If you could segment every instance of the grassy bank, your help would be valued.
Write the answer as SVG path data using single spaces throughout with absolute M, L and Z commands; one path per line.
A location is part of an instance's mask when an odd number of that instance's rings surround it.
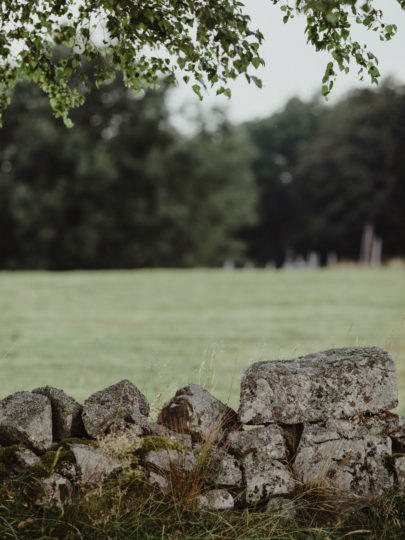
M 182 496 L 163 495 L 143 488 L 137 476 L 122 475 L 103 486 L 86 492 L 78 491 L 70 502 L 50 509 L 42 508 L 29 503 L 28 493 L 39 489 L 32 478 L 23 477 L 11 484 L 0 486 L 0 538 L 4 539 L 81 540 L 154 540 L 163 539 L 192 540 L 256 540 L 260 539 L 285 540 L 309 539 L 316 540 L 339 540 L 343 538 L 381 540 L 398 540 L 402 538 L 405 527 L 405 499 L 403 495 L 392 492 L 369 504 L 353 500 L 349 503 L 338 502 L 336 497 L 317 489 L 308 490 L 298 495 L 294 500 L 295 513 L 267 511 L 265 505 L 254 508 L 221 512 L 215 511 L 202 512 L 195 509 L 193 502 L 186 493 Z
M 396 360 L 400 387 L 400 411 L 405 414 L 405 271 L 404 267 L 373 269 L 341 267 L 335 269 L 307 271 L 269 271 L 251 270 L 227 272 L 220 270 L 172 270 L 51 273 L 41 272 L 0 273 L 0 398 L 14 391 L 47 384 L 61 387 L 81 401 L 92 392 L 124 378 L 132 380 L 152 402 L 160 393 L 162 402 L 177 388 L 190 381 L 200 382 L 222 399 L 237 407 L 240 376 L 252 361 L 286 358 L 332 347 L 360 344 L 385 346 Z

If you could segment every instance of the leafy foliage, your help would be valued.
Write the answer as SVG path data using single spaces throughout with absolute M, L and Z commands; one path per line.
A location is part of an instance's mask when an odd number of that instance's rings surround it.
M 83 68 L 83 59 L 91 60 L 95 65 L 95 75 L 98 83 L 114 77 L 118 71 L 122 71 L 125 84 L 137 92 L 143 89 L 157 86 L 160 78 L 165 77 L 173 83 L 179 78 L 191 84 L 193 91 L 202 99 L 204 89 L 209 84 L 217 89 L 217 94 L 232 95 L 227 82 L 242 74 L 261 88 L 261 81 L 250 72 L 265 63 L 258 52 L 264 35 L 258 30 L 252 30 L 242 2 L 235 0 L 89 0 L 83 2 L 77 0 L 17 0 L 0 3 L 0 114 L 10 101 L 9 92 L 20 79 L 26 78 L 35 82 L 48 96 L 55 115 L 63 118 L 67 126 L 73 125 L 68 115 L 71 109 L 83 103 L 89 84 L 88 76 Z M 375 83 L 379 77 L 378 62 L 372 52 L 352 38 L 352 27 L 354 23 L 378 32 L 381 40 L 390 40 L 397 31 L 396 25 L 383 23 L 382 12 L 374 7 L 374 0 L 272 0 L 273 4 L 281 6 L 285 23 L 297 13 L 303 13 L 307 20 L 306 34 L 310 43 L 318 50 L 328 51 L 331 56 L 324 75 L 322 91 L 325 96 L 331 91 L 338 70 L 348 71 L 350 58 L 358 65 L 360 78 L 367 74 Z M 58 44 L 66 46 L 66 54 L 61 58 L 55 59 L 52 48 Z M 397 0 L 401 7 L 405 9 L 405 0 Z
M 40 0 L 33 2 L 19 0 L 15 2 L 0 2 L 0 16 L 2 31 L 0 40 L 0 78 L 2 87 L 0 109 L 4 109 L 9 100 L 7 93 L 20 78 L 34 80 L 48 96 L 55 115 L 64 119 L 67 125 L 72 125 L 67 115 L 70 109 L 83 103 L 85 91 L 89 86 L 89 79 L 83 67 L 83 59 L 91 60 L 95 66 L 95 76 L 98 83 L 115 76 L 118 71 L 122 71 L 125 84 L 138 92 L 142 89 L 156 87 L 162 75 L 174 82 L 179 69 L 184 80 L 191 83 L 194 92 L 201 98 L 204 87 L 208 84 L 216 87 L 218 92 L 230 95 L 226 82 L 248 72 L 249 67 L 257 67 L 264 62 L 257 53 L 263 37 L 260 31 L 253 31 L 249 25 L 249 17 L 243 13 L 243 3 L 231 0 L 194 1 L 190 0 L 89 0 L 82 2 L 71 0 Z M 67 49 L 65 56 L 56 60 L 53 54 L 54 44 L 64 45 Z
M 297 0 L 292 4 L 288 1 L 280 8 L 285 12 L 284 23 L 293 17 L 295 12 L 305 14 L 307 23 L 305 31 L 309 43 L 313 45 L 317 51 L 326 51 L 331 55 L 331 60 L 327 65 L 323 79 L 322 94 L 326 97 L 332 89 L 338 70 L 348 73 L 350 60 L 354 61 L 358 68 L 359 77 L 362 81 L 365 74 L 369 76 L 372 82 L 377 83 L 380 76 L 377 59 L 367 46 L 354 39 L 352 35 L 353 24 L 359 25 L 378 34 L 381 41 L 390 41 L 397 31 L 397 26 L 393 24 L 386 24 L 383 18 L 383 12 L 375 7 L 375 0 Z M 397 0 L 401 7 L 405 9 L 405 0 Z M 278 4 L 280 0 L 272 0 L 274 4 Z

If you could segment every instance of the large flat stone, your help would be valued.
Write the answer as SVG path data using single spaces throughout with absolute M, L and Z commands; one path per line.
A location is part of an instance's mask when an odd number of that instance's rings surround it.
M 242 423 L 255 424 L 277 423 L 288 424 L 295 424 L 320 421 L 329 418 L 344 418 L 366 413 L 376 413 L 394 408 L 398 404 L 397 391 L 397 380 L 394 361 L 384 349 L 375 347 L 350 347 L 315 353 L 292 360 L 282 361 L 261 362 L 251 365 L 243 376 L 241 386 L 241 405 L 239 411 L 239 417 Z
M 52 444 L 52 412 L 50 400 L 45 396 L 25 391 L 21 391 L 13 394 L 0 401 L 0 443 L 7 444 L 21 444 L 35 451 L 43 452 L 50 448 Z
M 209 392 L 197 384 L 190 384 L 178 390 L 175 395 L 165 406 L 162 410 L 159 416 L 158 422 L 177 432 L 191 435 L 194 441 L 221 441 L 226 435 L 229 430 L 238 428 L 237 416 L 235 412 L 209 393 Z
M 329 419 L 326 423 L 305 425 L 294 463 L 295 470 L 300 481 L 305 484 L 316 485 L 333 491 L 350 493 L 361 496 L 374 497 L 393 486 L 393 477 L 387 466 L 387 460 L 392 454 L 392 443 L 390 438 L 382 433 L 381 426 L 357 423 L 346 420 Z

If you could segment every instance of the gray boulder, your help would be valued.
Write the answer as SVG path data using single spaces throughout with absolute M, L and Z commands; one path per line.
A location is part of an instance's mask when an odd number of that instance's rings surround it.
M 232 496 L 229 492 L 224 489 L 217 489 L 208 491 L 198 496 L 196 502 L 198 508 L 203 511 L 209 511 L 228 510 L 233 509 L 234 505 L 234 500 Z
M 52 444 L 52 413 L 51 404 L 48 398 L 44 396 L 25 391 L 21 391 L 13 394 L 0 401 L 0 442 L 4 444 L 21 444 L 35 451 L 43 452 L 50 448 Z
M 272 459 L 260 460 L 253 453 L 243 457 L 244 474 L 246 486 L 245 499 L 248 504 L 255 504 L 261 501 L 265 501 L 271 497 L 282 495 L 293 495 L 295 488 L 295 483 L 290 471 L 285 464 L 280 461 Z
M 177 432 L 191 435 L 194 441 L 200 442 L 201 441 L 219 442 L 224 438 L 229 430 L 238 429 L 239 426 L 236 413 L 220 401 L 199 385 L 195 384 L 190 384 L 178 390 L 175 395 L 164 407 L 159 416 L 158 422 Z
M 366 413 L 376 413 L 394 408 L 398 404 L 397 391 L 397 380 L 394 361 L 384 349 L 373 347 L 352 347 L 330 350 L 312 354 L 292 360 L 284 361 L 258 362 L 250 366 L 243 376 L 241 386 L 241 404 L 239 414 L 241 423 L 260 424 L 272 423 L 293 424 L 320 421 L 329 418 L 344 418 Z
M 80 481 L 84 484 L 95 484 L 101 481 L 117 470 L 121 469 L 121 463 L 116 459 L 103 453 L 101 449 L 87 444 L 71 443 L 67 445 L 74 455 L 77 470 L 80 476 Z
M 206 477 L 206 484 L 214 486 L 234 487 L 238 487 L 242 485 L 242 476 L 241 465 L 235 457 L 220 451 L 210 459 L 208 470 Z
M 345 420 L 331 419 L 321 424 L 305 425 L 294 464 L 294 468 L 300 481 L 305 484 L 320 486 L 333 491 L 350 493 L 361 496 L 372 497 L 380 495 L 384 490 L 393 487 L 393 478 L 386 465 L 387 458 L 391 456 L 392 448 L 391 439 L 381 433 L 381 427 L 364 425 Z
M 109 431 L 116 429 L 124 429 L 131 424 L 142 424 L 147 422 L 147 417 L 149 413 L 149 405 L 145 396 L 128 380 L 123 380 L 105 389 L 92 394 L 84 403 L 83 407 L 82 418 L 86 432 L 90 437 L 99 438 Z
M 12 470 L 15 474 L 21 474 L 29 469 L 41 460 L 34 452 L 23 446 L 19 446 L 18 450 L 15 451 L 13 457 L 13 462 L 11 466 Z
M 63 390 L 48 386 L 44 386 L 33 390 L 32 392 L 38 394 L 48 397 L 51 403 L 53 420 L 53 436 L 55 441 L 59 441 L 66 438 L 77 437 L 82 437 L 85 432 L 81 416 L 82 410 L 82 406 L 75 400 L 66 394 Z
M 290 495 L 294 492 L 295 484 L 291 474 L 285 463 L 287 455 L 286 444 L 280 427 L 275 424 L 245 431 L 229 433 L 227 441 L 227 450 L 239 457 L 243 467 L 246 486 L 245 499 L 248 504 L 254 504 L 272 497 L 280 495 Z

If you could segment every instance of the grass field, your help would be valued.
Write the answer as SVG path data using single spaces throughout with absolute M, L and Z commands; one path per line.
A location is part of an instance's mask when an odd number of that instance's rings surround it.
M 131 379 L 153 402 L 161 393 L 161 402 L 170 397 L 175 390 L 188 382 L 199 382 L 225 401 L 237 407 L 241 375 L 250 363 L 261 360 L 282 359 L 333 347 L 352 345 L 376 345 L 386 347 L 396 360 L 400 389 L 400 411 L 405 414 L 405 267 L 363 269 L 352 267 L 339 267 L 335 269 L 306 271 L 275 271 L 246 270 L 227 272 L 220 270 L 162 270 L 58 273 L 32 272 L 0 273 L 0 398 L 14 391 L 49 384 L 62 388 L 80 400 L 84 400 L 90 393 L 125 378 Z

